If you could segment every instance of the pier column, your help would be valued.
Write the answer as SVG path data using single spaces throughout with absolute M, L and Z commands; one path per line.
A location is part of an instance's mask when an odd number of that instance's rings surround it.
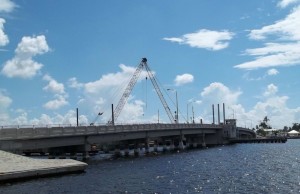
M 197 148 L 198 147 L 198 143 L 197 142 L 193 142 L 192 146 L 194 147 L 192 148 Z
M 184 136 L 184 135 L 181 134 L 179 140 L 178 149 L 180 150 L 184 150 L 185 148 L 183 141 L 183 140 L 187 140 L 186 139 Z
M 170 151 L 174 151 L 175 149 L 174 140 L 172 139 L 170 143 Z
M 145 146 L 145 154 L 148 155 L 149 153 L 149 140 L 147 137 L 144 144 Z
M 184 144 L 182 140 L 180 140 L 179 143 L 178 147 L 180 150 L 184 150 L 185 148 Z
M 125 157 L 129 157 L 129 145 L 127 144 L 126 143 L 124 151 L 124 155 Z
M 154 142 L 154 152 L 158 152 L 158 141 L 156 139 Z
M 163 152 L 166 152 L 167 151 L 167 147 L 166 142 L 167 141 L 163 140 Z
M 135 157 L 139 156 L 139 151 L 140 151 L 139 147 L 139 143 L 135 143 L 134 150 L 134 156 L 137 156 Z
M 114 153 L 114 157 L 117 158 L 121 156 L 120 147 L 121 146 L 117 145 L 115 147 Z
M 91 146 L 88 142 L 87 140 L 87 136 L 85 136 L 85 144 L 82 146 L 83 150 L 82 160 L 84 160 L 84 161 L 88 159 L 90 156 L 89 155 L 89 151 L 91 151 Z
M 206 147 L 205 138 L 205 133 L 203 133 L 202 136 L 202 147 Z

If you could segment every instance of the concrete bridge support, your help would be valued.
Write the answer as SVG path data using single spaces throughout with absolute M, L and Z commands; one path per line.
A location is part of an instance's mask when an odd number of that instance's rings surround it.
M 205 133 L 203 133 L 202 136 L 202 147 L 206 147 L 205 137 Z
M 114 157 L 119 158 L 117 157 L 121 157 L 120 145 L 116 145 L 115 148 L 114 153 Z
M 147 155 L 150 153 L 149 146 L 150 148 L 149 143 L 149 138 L 146 138 L 144 144 L 145 150 L 145 154 Z
M 171 139 L 170 144 L 170 149 L 169 147 L 170 151 L 174 151 L 175 149 L 174 139 Z
M 163 140 L 163 152 L 166 152 L 167 150 L 167 144 L 165 140 Z
M 140 152 L 140 144 L 136 142 L 134 148 L 134 156 L 137 156 L 135 157 L 139 156 Z
M 127 157 L 129 157 L 130 149 L 129 148 L 129 144 L 125 144 L 124 152 L 124 156 Z
M 158 141 L 156 139 L 154 142 L 153 148 L 154 146 L 153 150 L 154 148 L 154 152 L 158 152 Z

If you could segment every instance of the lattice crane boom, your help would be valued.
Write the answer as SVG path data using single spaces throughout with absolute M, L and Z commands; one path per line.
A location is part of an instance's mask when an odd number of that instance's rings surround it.
M 126 103 L 140 75 L 143 68 L 145 62 L 142 60 L 136 69 L 133 75 L 124 92 L 116 107 L 114 111 L 114 120 L 118 120 L 117 119 Z M 112 117 L 109 122 L 110 124 L 112 121 Z
M 169 118 L 171 122 L 172 123 L 177 122 L 174 119 L 173 115 L 165 99 L 164 98 L 162 93 L 158 85 L 154 75 L 153 74 L 146 61 L 144 64 L 144 66 L 145 68 L 151 81 L 156 92 L 159 97 L 160 100 Z
M 114 114 L 114 120 L 112 117 L 109 122 L 110 123 L 115 124 L 111 122 L 114 121 L 112 120 L 116 121 L 121 112 L 125 105 L 137 81 L 144 67 L 147 72 L 149 77 L 154 87 L 156 92 L 158 95 L 169 118 L 172 124 L 173 123 L 175 122 L 174 118 L 166 101 L 165 100 L 161 91 L 154 76 L 147 63 L 147 59 L 145 58 L 143 58 L 139 65 L 137 67 L 133 75 L 124 92 L 114 111 L 113 116 Z

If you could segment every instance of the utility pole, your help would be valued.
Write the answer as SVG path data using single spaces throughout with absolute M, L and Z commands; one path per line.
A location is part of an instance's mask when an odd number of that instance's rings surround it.
M 178 110 L 178 101 L 177 92 L 175 89 L 176 95 L 176 109 L 177 113 L 176 118 L 176 123 L 179 123 Z
M 192 116 L 193 119 L 192 121 L 194 125 L 195 122 L 194 121 L 194 113 L 193 104 L 192 106 L 192 112 L 193 118 Z

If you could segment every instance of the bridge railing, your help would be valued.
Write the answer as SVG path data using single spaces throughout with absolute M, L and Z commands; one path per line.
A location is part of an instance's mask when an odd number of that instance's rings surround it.
M 92 135 L 110 133 L 131 132 L 138 131 L 161 130 L 169 130 L 180 129 L 184 130 L 189 129 L 208 129 L 212 128 L 217 129 L 221 129 L 223 125 L 207 124 L 134 124 L 130 125 L 109 125 L 87 126 L 60 126 L 44 127 L 46 126 L 40 127 L 36 126 L 32 127 L 22 128 L 14 127 L 16 128 L 0 128 L 0 140 L 19 139 L 45 138 L 50 137 L 72 136 L 81 135 Z

